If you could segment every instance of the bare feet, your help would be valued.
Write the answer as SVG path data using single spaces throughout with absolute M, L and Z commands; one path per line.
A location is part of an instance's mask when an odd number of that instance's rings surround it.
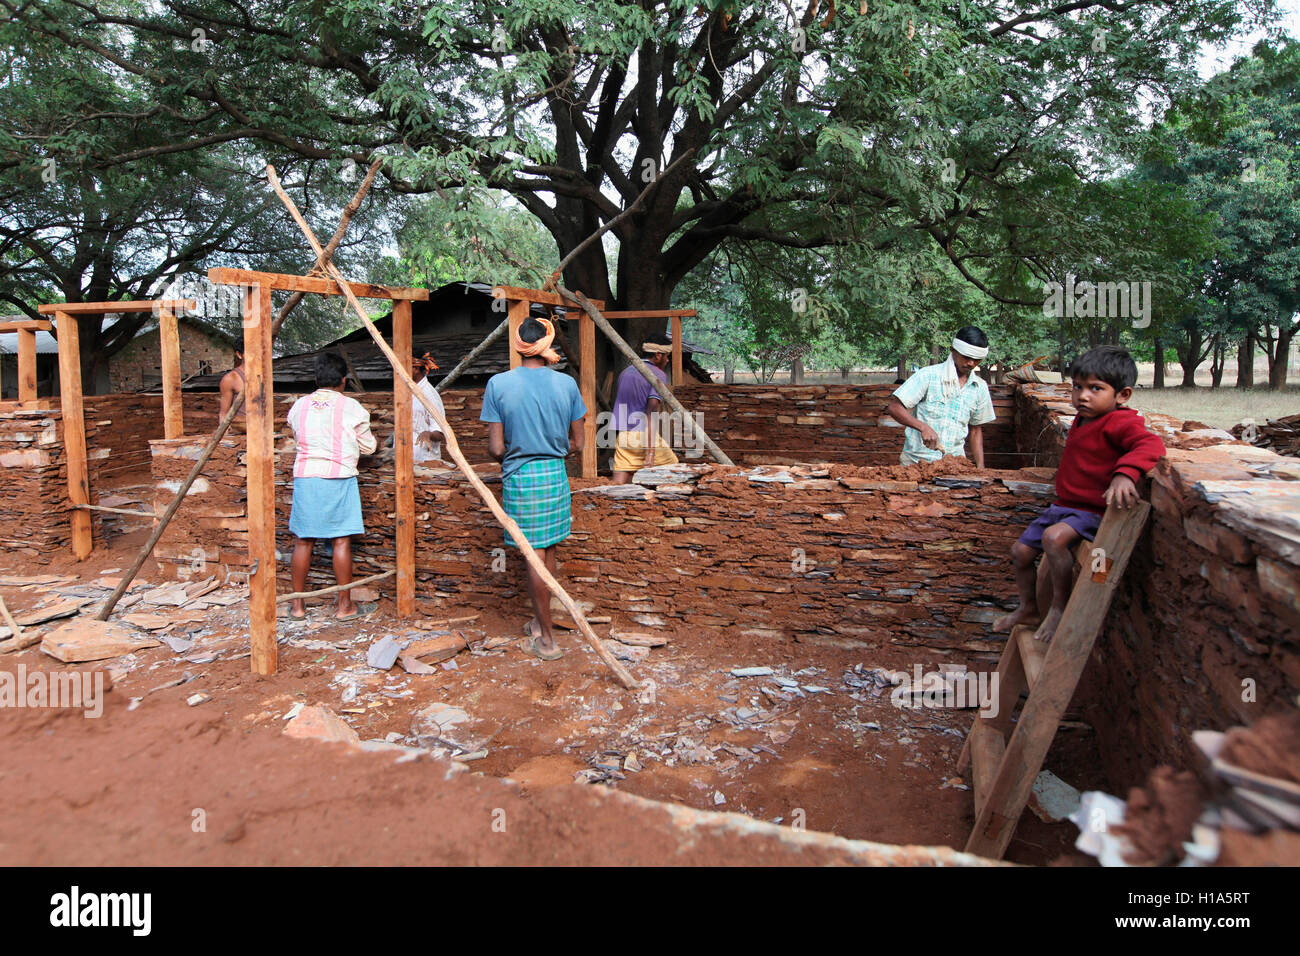
M 345 600 L 339 600 L 336 615 L 336 619 L 343 620 L 350 620 L 359 616 L 359 611 L 354 601 L 350 597 Z M 345 596 L 347 592 L 343 592 Z
M 524 652 L 545 661 L 557 660 L 564 655 L 555 642 L 553 636 L 544 634 L 535 616 L 526 624 L 524 629 L 525 633 Z
M 1036 607 L 1031 609 L 1019 605 L 1015 610 L 996 619 L 993 623 L 992 628 L 994 632 L 1010 632 L 1014 627 L 1023 623 L 1037 621 L 1039 617 Z
M 302 619 L 306 618 L 307 614 L 304 600 L 299 599 L 291 602 L 290 611 L 290 616 L 295 619 Z
M 1055 633 L 1062 617 L 1062 609 L 1053 607 L 1049 612 L 1035 632 L 1035 639 L 1046 642 L 1051 640 Z

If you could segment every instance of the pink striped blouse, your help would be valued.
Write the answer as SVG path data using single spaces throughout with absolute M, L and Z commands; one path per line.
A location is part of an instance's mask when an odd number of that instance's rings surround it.
M 373 453 L 378 445 L 370 427 L 370 414 L 359 402 L 332 389 L 323 388 L 296 400 L 288 415 L 288 423 L 294 434 L 298 450 L 293 471 L 295 477 L 345 478 L 357 475 L 357 462 L 360 455 Z

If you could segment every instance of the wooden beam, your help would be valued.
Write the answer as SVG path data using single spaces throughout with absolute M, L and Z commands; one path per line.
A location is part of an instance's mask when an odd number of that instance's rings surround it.
M 180 299 L 178 300 L 126 300 L 114 302 L 88 302 L 43 304 L 38 307 L 38 313 L 57 315 L 61 313 L 72 315 L 125 313 L 130 312 L 152 312 L 156 309 L 165 308 L 181 312 L 197 308 L 196 300 Z
M 585 439 L 582 454 L 581 474 L 583 478 L 597 478 L 597 453 L 596 442 L 598 405 L 596 399 L 596 328 L 589 316 L 581 313 L 579 326 L 580 354 L 580 388 L 582 397 L 587 410 L 584 422 Z
M 89 496 L 78 322 L 74 316 L 57 311 L 58 353 L 60 376 L 61 410 L 66 456 L 66 469 L 69 500 L 72 505 L 90 504 Z M 74 557 L 83 561 L 93 550 L 91 518 L 89 512 L 73 507 L 70 511 L 71 540 Z
M 208 270 L 208 279 L 215 284 L 264 286 L 268 289 L 335 295 L 343 294 L 337 283 L 332 279 L 219 267 L 215 267 Z M 430 293 L 427 289 L 393 287 L 366 283 L 348 282 L 349 287 L 355 297 L 362 298 L 427 301 Z
M 34 330 L 20 329 L 17 333 L 18 354 L 17 358 L 18 376 L 17 384 L 19 401 L 35 401 L 37 397 L 37 368 L 36 335 Z
M 691 309 L 663 309 L 657 310 L 651 309 L 649 310 L 627 310 L 607 311 L 601 310 L 603 315 L 608 319 L 666 318 L 697 317 L 697 310 Z
M 0 322 L 0 333 L 16 332 L 21 331 L 49 331 L 53 328 L 52 323 L 48 320 L 15 320 L 17 321 Z
M 415 522 L 412 417 L 413 404 L 411 390 L 396 375 L 393 390 L 394 411 L 395 485 L 395 536 L 397 587 L 397 613 L 399 618 L 411 618 L 415 613 Z M 393 349 L 403 367 L 409 374 L 412 348 L 412 307 L 410 301 L 393 302 Z
M 509 363 L 512 370 L 520 366 L 522 362 L 521 356 L 515 349 L 513 343 L 520 326 L 529 314 L 530 301 L 521 299 L 510 301 L 508 316 L 509 325 L 507 346 L 509 354 Z
M 180 438 L 184 434 L 181 380 L 179 330 L 176 314 L 171 309 L 161 308 L 159 314 L 160 351 L 164 424 L 164 438 L 169 439 Z
M 244 290 L 244 351 L 247 380 L 245 386 L 247 426 L 246 482 L 247 494 L 249 565 L 254 570 L 250 577 L 249 622 L 252 672 L 261 675 L 274 674 L 277 664 L 275 593 L 277 568 L 275 535 L 276 511 L 273 434 L 274 422 L 274 403 L 272 379 L 272 313 L 270 285 L 252 285 Z
M 684 382 L 682 346 L 682 329 L 681 316 L 671 316 L 672 336 L 672 383 L 673 387 L 681 386 Z
M 559 294 L 540 290 L 516 287 L 497 286 L 492 289 L 493 298 L 503 298 L 509 300 L 512 304 L 517 301 L 533 302 L 553 306 L 569 307 L 570 303 L 566 302 Z M 591 300 L 599 308 L 603 308 L 604 300 Z

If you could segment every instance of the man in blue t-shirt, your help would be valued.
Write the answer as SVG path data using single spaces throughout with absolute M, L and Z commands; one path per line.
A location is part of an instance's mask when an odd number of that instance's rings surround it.
M 580 452 L 584 445 L 583 423 L 587 410 L 574 379 L 547 367 L 560 357 L 551 347 L 555 332 L 549 320 L 529 318 L 522 322 L 511 344 L 522 357 L 520 367 L 492 376 L 486 387 L 480 419 L 488 424 L 489 453 L 502 464 L 502 505 L 534 549 L 540 552 L 549 574 L 556 575 L 555 545 L 569 536 L 571 523 L 570 492 L 564 458 L 572 451 Z M 525 625 L 525 652 L 548 662 L 564 656 L 554 641 L 550 611 L 550 593 L 542 579 L 529 564 L 527 581 L 536 616 Z M 508 531 L 505 544 L 518 547 Z

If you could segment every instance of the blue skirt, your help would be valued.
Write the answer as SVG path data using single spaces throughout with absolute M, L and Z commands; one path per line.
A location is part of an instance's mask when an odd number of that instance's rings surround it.
M 363 534 L 364 530 L 357 477 L 342 478 L 295 477 L 289 529 L 296 537 L 308 539 L 323 538 L 328 539 Z

